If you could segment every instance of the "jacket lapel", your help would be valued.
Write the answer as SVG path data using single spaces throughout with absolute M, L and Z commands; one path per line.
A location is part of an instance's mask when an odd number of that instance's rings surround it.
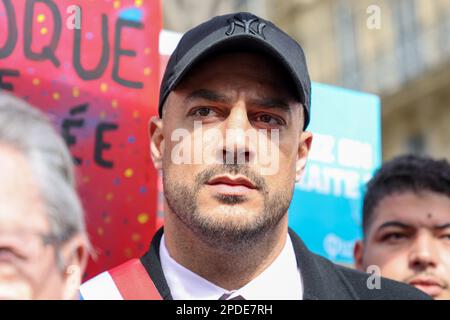
M 155 234 L 151 242 L 149 250 L 141 257 L 141 261 L 150 277 L 158 290 L 161 296 L 165 300 L 173 300 L 170 290 L 165 278 L 162 268 L 160 260 L 159 252 L 160 242 L 164 231 L 162 226 Z
M 289 234 L 291 238 L 296 256 L 297 261 L 302 277 L 304 289 L 303 300 L 342 299 L 358 299 L 350 284 L 344 279 L 342 275 L 331 262 L 310 252 L 300 238 L 293 230 L 289 228 Z

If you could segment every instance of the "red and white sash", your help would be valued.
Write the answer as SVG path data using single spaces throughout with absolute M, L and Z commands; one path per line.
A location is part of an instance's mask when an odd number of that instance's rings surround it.
M 104 272 L 89 280 L 80 287 L 81 300 L 163 300 L 149 275 L 139 259 L 133 259 L 123 264 L 108 271 Z

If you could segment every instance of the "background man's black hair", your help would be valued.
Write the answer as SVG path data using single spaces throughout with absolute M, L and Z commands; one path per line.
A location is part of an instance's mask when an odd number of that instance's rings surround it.
M 383 198 L 394 193 L 413 192 L 418 193 L 422 191 L 429 191 L 445 195 L 450 198 L 450 166 L 447 160 L 436 160 L 426 157 L 410 155 L 404 155 L 396 158 L 384 164 L 376 173 L 372 179 L 368 182 L 364 198 L 363 211 L 363 233 L 365 237 L 372 221 L 374 210 L 375 208 Z

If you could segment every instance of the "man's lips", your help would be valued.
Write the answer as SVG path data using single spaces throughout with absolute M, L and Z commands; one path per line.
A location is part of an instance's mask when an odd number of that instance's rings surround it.
M 411 285 L 433 297 L 435 297 L 439 295 L 442 291 L 444 289 L 444 285 L 437 279 L 433 277 L 417 277 L 407 282 Z
M 227 195 L 243 195 L 255 189 L 257 189 L 253 182 L 244 176 L 240 175 L 236 176 L 226 175 L 219 175 L 221 176 L 216 176 L 207 182 L 207 185 L 211 186 L 216 192 Z
M 225 184 L 233 186 L 244 186 L 251 189 L 256 189 L 255 185 L 249 179 L 244 176 L 241 175 L 237 176 L 225 175 L 222 175 L 214 177 L 210 180 L 209 180 L 207 184 L 212 185 L 221 184 Z

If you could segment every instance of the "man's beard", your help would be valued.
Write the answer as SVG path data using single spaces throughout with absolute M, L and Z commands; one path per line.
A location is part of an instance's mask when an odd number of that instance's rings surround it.
M 285 190 L 270 195 L 266 184 L 263 178 L 255 173 L 246 165 L 231 164 L 214 166 L 201 172 L 197 175 L 193 186 L 184 184 L 180 181 L 174 181 L 166 171 L 163 176 L 164 194 L 168 205 L 171 210 L 194 234 L 211 247 L 230 253 L 242 251 L 242 249 L 252 247 L 270 231 L 274 229 L 287 212 L 293 195 L 294 183 L 287 186 Z M 204 212 L 200 212 L 197 203 L 197 198 L 201 188 L 214 176 L 227 173 L 234 174 L 242 174 L 251 180 L 264 200 L 262 211 L 252 216 L 250 221 L 244 219 L 246 223 L 232 223 L 225 218 L 221 221 L 209 216 Z M 225 195 L 216 195 L 215 198 L 225 209 L 236 210 L 234 205 L 238 205 L 246 201 L 245 196 Z

